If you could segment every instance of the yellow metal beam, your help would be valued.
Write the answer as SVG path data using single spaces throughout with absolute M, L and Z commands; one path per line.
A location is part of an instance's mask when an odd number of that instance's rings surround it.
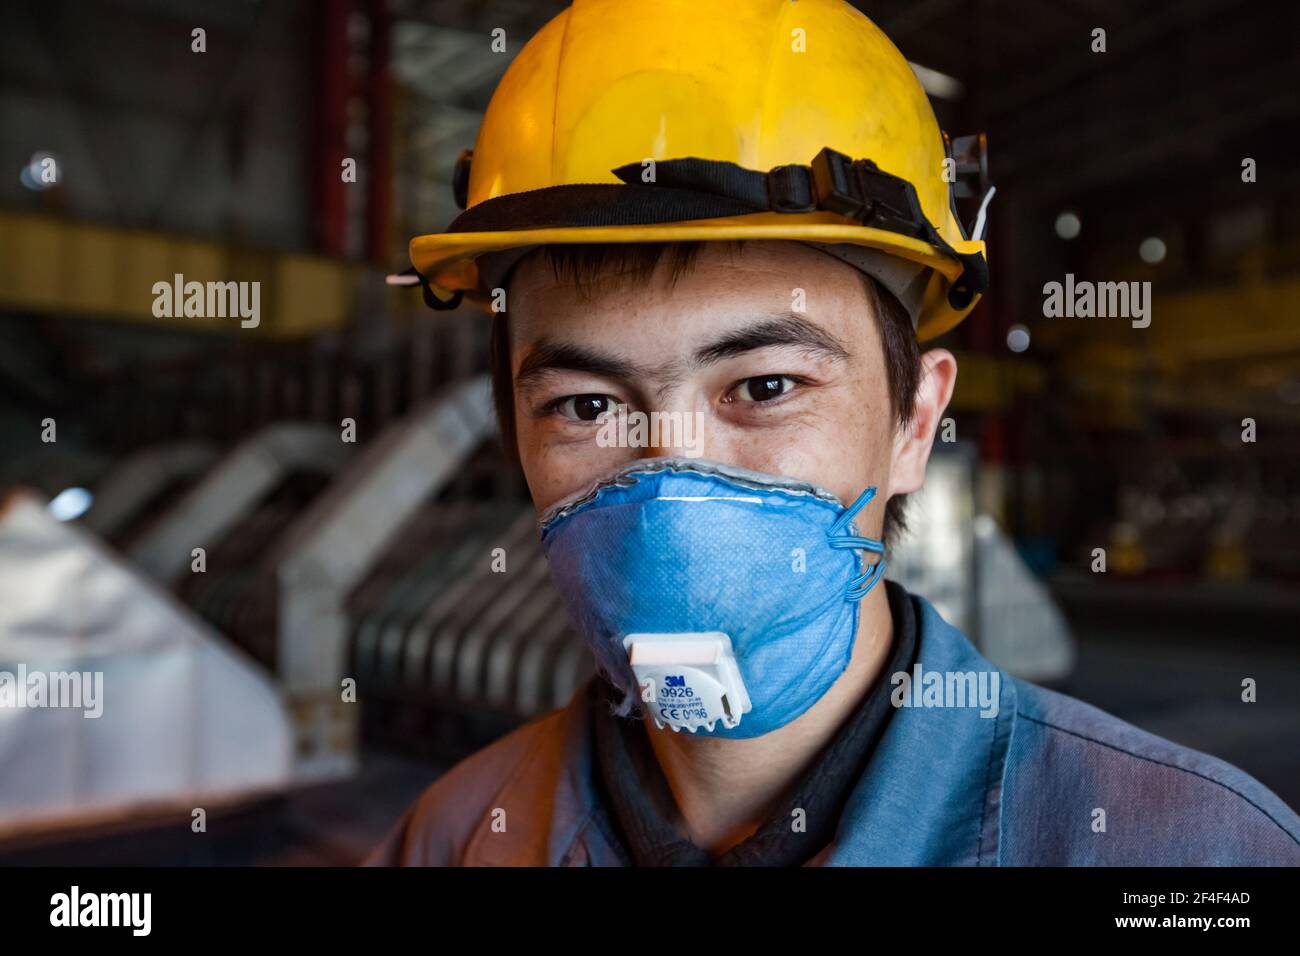
M 327 258 L 243 250 L 216 243 L 175 238 L 159 233 L 83 224 L 37 214 L 0 212 L 0 308 L 74 314 L 211 331 L 237 330 L 257 336 L 290 337 L 343 327 L 350 313 L 360 266 Z M 186 282 L 259 282 L 259 325 L 242 329 L 239 317 L 156 317 L 154 311 L 156 282 L 172 284 L 179 273 Z
M 951 406 L 956 411 L 1003 411 L 1010 406 L 1018 394 L 1030 394 L 1041 390 L 1045 382 L 1044 368 L 1030 358 L 1004 358 L 969 352 L 956 352 L 958 375 Z

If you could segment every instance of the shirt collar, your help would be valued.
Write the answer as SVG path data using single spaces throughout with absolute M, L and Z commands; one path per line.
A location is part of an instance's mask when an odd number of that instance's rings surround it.
M 716 858 L 679 833 L 669 818 L 675 809 L 672 794 L 655 759 L 641 721 L 614 716 L 602 698 L 594 701 L 595 756 L 601 800 L 627 853 L 642 866 L 792 866 L 807 862 L 833 839 L 847 799 L 864 771 L 873 750 L 892 717 L 889 676 L 895 672 L 911 670 L 917 654 L 919 609 L 900 584 L 885 582 L 893 626 L 891 651 L 874 685 L 815 762 L 776 803 L 772 814 L 752 835 Z M 792 825 L 801 818 L 803 827 Z
M 996 865 L 999 851 L 1002 784 L 1016 708 L 1016 692 L 1011 678 L 980 655 L 966 637 L 946 623 L 924 598 L 915 598 L 919 616 L 918 666 L 927 673 L 998 675 L 998 714 L 982 718 L 977 707 L 899 707 L 891 718 L 859 782 L 849 795 L 833 840 L 809 865 L 903 866 L 908 865 Z M 499 791 L 515 811 L 504 833 L 491 832 L 489 820 L 483 820 L 467 844 L 464 862 L 471 865 L 618 865 L 624 861 L 603 819 L 597 782 L 588 686 L 580 687 L 559 716 L 553 745 L 543 740 Z

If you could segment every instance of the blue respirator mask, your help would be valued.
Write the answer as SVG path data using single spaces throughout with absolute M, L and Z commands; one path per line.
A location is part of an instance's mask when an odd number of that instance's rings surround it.
M 552 576 L 582 637 L 593 648 L 600 671 L 625 693 L 625 703 L 639 701 L 658 726 L 727 738 L 757 737 L 792 722 L 818 701 L 848 666 L 858 628 L 859 602 L 879 581 L 886 565 L 882 557 L 869 564 L 865 553 L 884 554 L 882 542 L 857 535 L 852 520 L 876 495 L 872 486 L 846 509 L 833 494 L 806 483 L 757 473 L 699 459 L 669 458 L 634 462 L 541 515 L 541 538 Z

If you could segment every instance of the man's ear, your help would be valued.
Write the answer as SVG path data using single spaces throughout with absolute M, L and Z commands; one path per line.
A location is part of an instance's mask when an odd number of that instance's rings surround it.
M 921 370 L 915 400 L 913 417 L 909 425 L 899 430 L 895 436 L 890 481 L 889 496 L 915 492 L 922 486 L 935 435 L 954 390 L 957 374 L 957 363 L 952 353 L 944 349 L 934 349 L 921 355 Z

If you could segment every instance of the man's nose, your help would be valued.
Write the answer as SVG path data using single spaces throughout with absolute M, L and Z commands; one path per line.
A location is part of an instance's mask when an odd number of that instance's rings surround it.
M 705 457 L 707 449 L 706 435 L 707 427 L 707 416 L 702 409 L 684 406 L 674 406 L 647 413 L 646 430 L 646 440 L 640 449 L 640 457 L 648 459 L 662 457 Z

